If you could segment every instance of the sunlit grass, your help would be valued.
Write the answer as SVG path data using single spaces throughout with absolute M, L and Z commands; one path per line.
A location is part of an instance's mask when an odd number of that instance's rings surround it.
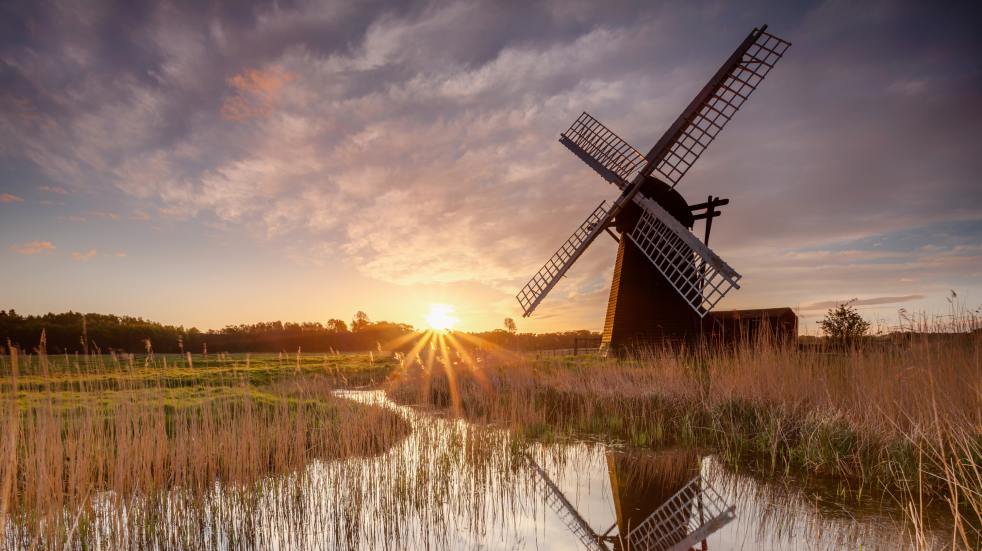
M 437 368 L 427 355 L 407 363 L 389 383 L 388 393 L 399 401 L 448 407 L 474 421 L 508 427 L 518 436 L 549 440 L 592 435 L 648 447 L 672 445 L 695 446 L 714 450 L 728 465 L 757 472 L 793 472 L 836 482 L 845 495 L 878 494 L 905 510 L 913 534 L 923 533 L 925 519 L 939 510 L 952 521 L 952 547 L 969 547 L 978 541 L 982 506 L 982 334 L 915 337 L 911 342 L 865 349 L 800 352 L 796 347 L 761 341 L 730 349 L 648 350 L 627 359 L 570 356 L 541 360 L 503 356 L 478 364 L 459 353 L 441 351 Z
M 43 352 L 22 358 L 15 349 L 0 361 L 0 543 L 20 540 L 22 547 L 60 547 L 62 542 L 108 541 L 115 546 L 142 546 L 130 537 L 151 538 L 173 514 L 188 515 L 201 530 L 208 524 L 208 499 L 220 482 L 227 507 L 253 507 L 255 490 L 268 476 L 298 472 L 314 460 L 335 460 L 381 453 L 407 434 L 408 426 L 400 416 L 376 406 L 358 404 L 333 396 L 339 380 L 370 381 L 386 361 L 358 355 L 307 358 L 270 355 L 255 357 L 170 358 L 68 357 L 48 358 Z M 92 526 L 105 510 L 128 511 L 117 531 Z M 173 509 L 174 503 L 186 503 L 187 509 Z
M 846 502 L 875 494 L 904 510 L 911 537 L 931 546 L 925 534 L 940 509 L 950 518 L 952 549 L 978 542 L 980 437 L 979 338 L 922 339 L 905 346 L 830 354 L 812 353 L 764 342 L 731 350 L 649 351 L 624 361 L 592 355 L 543 359 L 494 347 L 472 336 L 441 330 L 409 335 L 370 354 L 290 354 L 186 356 L 3 356 L 0 363 L 0 520 L 22 548 L 59 546 L 66 541 L 134 548 L 159 546 L 164 533 L 171 547 L 236 547 L 235 543 L 208 540 L 215 528 L 242 545 L 303 547 L 293 535 L 328 530 L 338 547 L 356 547 L 358 534 L 373 533 L 371 541 L 398 542 L 411 519 L 438 528 L 456 514 L 480 530 L 480 503 L 493 498 L 509 504 L 523 491 L 516 469 L 529 447 L 574 438 L 621 442 L 644 449 L 671 446 L 712 451 L 728 468 L 775 477 L 791 474 L 799 484 L 832 482 L 833 498 Z M 389 450 L 409 431 L 403 419 L 381 408 L 351 403 L 332 395 L 336 388 L 374 386 L 388 376 L 387 393 L 402 402 L 438 407 L 476 424 L 417 422 L 412 446 L 379 464 L 359 460 Z M 303 525 L 311 507 L 329 507 L 332 527 Z M 328 478 L 311 480 L 308 467 L 316 460 L 329 461 Z M 286 522 L 280 533 L 257 535 L 255 525 Z M 492 479 L 504 496 L 483 495 Z M 329 503 L 300 503 L 313 492 Z

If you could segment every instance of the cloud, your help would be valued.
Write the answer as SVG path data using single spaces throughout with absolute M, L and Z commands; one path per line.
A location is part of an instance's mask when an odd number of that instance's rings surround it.
M 47 253 L 55 250 L 56 249 L 55 245 L 48 241 L 31 241 L 23 244 L 11 246 L 11 250 L 17 253 L 25 255 L 31 255 Z
M 919 300 L 925 298 L 925 295 L 919 294 L 911 294 L 913 295 L 895 296 L 885 296 L 860 299 L 849 299 L 850 303 L 858 306 L 867 305 L 881 305 L 901 303 Z M 824 310 L 835 307 L 848 301 L 837 299 L 817 302 L 801 306 L 801 310 L 807 311 L 820 310 Z
M 114 256 L 118 258 L 123 258 L 127 257 L 127 254 L 125 252 L 121 251 L 116 251 L 118 252 L 113 253 L 113 257 Z
M 714 229 L 713 248 L 744 274 L 742 297 L 759 304 L 819 302 L 826 296 L 901 296 L 932 292 L 929 281 L 968 278 L 978 270 L 979 253 L 965 243 L 931 234 L 941 250 L 921 250 L 922 243 L 879 247 L 853 241 L 910 229 L 926 234 L 938 220 L 982 220 L 982 197 L 975 189 L 982 163 L 974 145 L 982 113 L 977 101 L 978 75 L 967 71 L 982 44 L 971 20 L 914 3 L 860 10 L 834 3 L 775 10 L 773 6 L 699 8 L 686 3 L 624 5 L 622 11 L 588 3 L 473 4 L 469 2 L 409 3 L 380 10 L 369 3 L 246 8 L 230 15 L 148 4 L 144 15 L 107 14 L 95 20 L 56 9 L 39 9 L 37 31 L 0 51 L 18 101 L 0 115 L 0 153 L 25 159 L 49 179 L 102 197 L 121 196 L 143 207 L 102 205 L 142 220 L 145 213 L 248 235 L 258 243 L 275 243 L 293 260 L 309 265 L 347 264 L 368 277 L 400 284 L 474 282 L 513 294 L 599 202 L 617 194 L 556 142 L 557 134 L 586 109 L 642 150 L 654 143 L 748 29 L 735 21 L 771 19 L 771 29 L 796 44 L 678 188 L 693 203 L 712 193 L 732 199 Z M 569 302 L 562 316 L 602 307 L 613 257 L 611 244 L 595 245 L 545 305 Z M 917 24 L 922 40 L 912 43 L 905 29 Z M 119 219 L 108 211 L 87 216 Z M 958 226 L 953 234 L 975 236 Z
M 647 15 L 628 25 L 612 21 L 596 25 L 571 24 L 545 6 L 521 14 L 507 10 L 476 22 L 471 5 L 459 3 L 365 18 L 360 32 L 332 47 L 298 41 L 262 59 L 236 59 L 237 71 L 228 77 L 197 35 L 181 41 L 162 30 L 183 26 L 164 11 L 153 25 L 164 67 L 153 71 L 163 77 L 157 86 L 124 75 L 78 92 L 95 107 L 62 119 L 65 133 L 82 137 L 82 144 L 71 148 L 63 135 L 34 135 L 39 163 L 55 174 L 89 171 L 105 176 L 127 194 L 153 202 L 162 216 L 217 218 L 217 223 L 239 225 L 262 241 L 289 237 L 292 257 L 327 263 L 341 258 L 369 277 L 397 283 L 480 281 L 509 291 L 538 267 L 599 199 L 613 192 L 555 144 L 555 135 L 584 107 L 627 104 L 624 68 L 645 61 L 636 42 L 654 46 L 670 39 L 651 30 L 671 27 Z M 562 186 L 567 204 L 558 209 L 545 184 Z M 222 45 L 237 42 L 234 26 L 220 25 Z M 222 119 L 251 120 L 251 126 L 222 124 Z M 191 103 L 183 101 L 186 87 L 198 87 Z M 31 80 L 45 80 L 25 66 L 23 73 Z M 543 28 L 555 29 L 555 36 L 539 39 Z M 83 99 L 62 97 L 71 106 Z M 652 80 L 641 76 L 639 87 Z
M 68 195 L 69 191 L 63 187 L 57 186 L 41 186 L 37 189 L 43 192 L 64 195 Z
M 72 257 L 74 260 L 84 262 L 96 257 L 98 252 L 94 249 L 89 250 L 84 252 L 73 252 Z
M 2 193 L 4 194 L 0 194 L 0 203 L 8 203 L 23 202 L 23 199 L 20 197 L 12 194 L 6 193 Z
M 118 220 L 122 217 L 117 213 L 113 212 L 95 211 L 90 211 L 86 214 L 93 218 L 101 219 L 106 220 Z
M 147 221 L 151 219 L 151 215 L 143 209 L 138 209 L 128 214 L 128 219 L 136 221 Z
M 254 118 L 268 116 L 274 109 L 285 84 L 294 79 L 293 75 L 278 68 L 268 69 L 248 69 L 232 77 L 228 81 L 231 92 L 225 99 L 221 108 L 222 116 L 226 119 L 236 121 L 242 121 Z

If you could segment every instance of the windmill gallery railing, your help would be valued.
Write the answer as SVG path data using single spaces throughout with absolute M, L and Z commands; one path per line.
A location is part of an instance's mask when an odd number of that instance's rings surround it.
M 544 501 L 581 543 L 584 547 L 592 551 L 610 551 L 615 548 L 627 551 L 686 551 L 736 518 L 734 507 L 727 504 L 723 498 L 701 475 L 697 475 L 635 527 L 626 534 L 611 534 L 617 525 L 612 526 L 603 534 L 596 533 L 548 475 L 530 455 L 526 457 L 541 483 L 540 488 L 544 494 Z

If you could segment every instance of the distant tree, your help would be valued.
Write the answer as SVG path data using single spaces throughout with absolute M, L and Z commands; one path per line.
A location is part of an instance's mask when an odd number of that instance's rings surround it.
M 870 325 L 852 306 L 856 299 L 842 303 L 829 310 L 824 319 L 819 322 L 820 327 L 826 335 L 834 341 L 841 343 L 848 343 L 866 334 L 869 329 Z
M 517 327 L 514 319 L 510 317 L 506 317 L 504 320 L 504 324 L 505 330 L 514 335 L 517 331 Z
M 123 352 L 147 352 L 147 341 L 152 342 L 152 352 L 156 354 L 197 352 L 204 353 L 207 348 L 214 352 L 275 352 L 300 348 L 304 351 L 358 351 L 377 350 L 380 342 L 384 351 L 390 342 L 404 342 L 400 338 L 413 332 L 412 325 L 383 321 L 370 321 L 363 312 L 355 317 L 359 332 L 353 334 L 343 320 L 330 320 L 322 330 L 317 323 L 301 323 L 270 321 L 225 326 L 220 329 L 203 331 L 193 327 L 165 325 L 141 318 L 108 314 L 69 312 L 25 316 L 7 308 L 0 311 L 0 342 L 5 352 L 12 347 L 31 351 L 39 345 L 39 336 L 44 332 L 44 347 L 50 354 L 83 353 L 87 341 L 89 351 L 97 354 L 110 349 Z M 511 333 L 502 327 L 492 331 L 474 334 L 479 339 L 495 345 L 527 350 L 572 348 L 577 337 L 600 335 L 586 331 L 569 331 L 558 333 Z M 82 339 L 83 316 L 88 339 Z
M 368 316 L 365 312 L 359 310 L 355 314 L 351 324 L 351 331 L 356 332 L 361 331 L 367 328 L 371 323 Z
M 411 333 L 413 329 L 412 325 L 408 324 L 384 321 L 380 321 L 369 324 L 372 330 L 377 331 L 393 331 L 407 333 Z
M 348 331 L 347 324 L 343 320 L 337 319 L 328 319 L 326 326 L 329 331 L 336 333 L 343 333 Z

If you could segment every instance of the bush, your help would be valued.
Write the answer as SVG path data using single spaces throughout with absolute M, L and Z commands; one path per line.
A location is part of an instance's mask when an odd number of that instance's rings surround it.
M 870 325 L 856 310 L 852 305 L 855 299 L 841 304 L 834 308 L 829 310 L 824 319 L 819 322 L 821 328 L 829 338 L 839 343 L 850 343 L 866 334 L 869 329 Z

